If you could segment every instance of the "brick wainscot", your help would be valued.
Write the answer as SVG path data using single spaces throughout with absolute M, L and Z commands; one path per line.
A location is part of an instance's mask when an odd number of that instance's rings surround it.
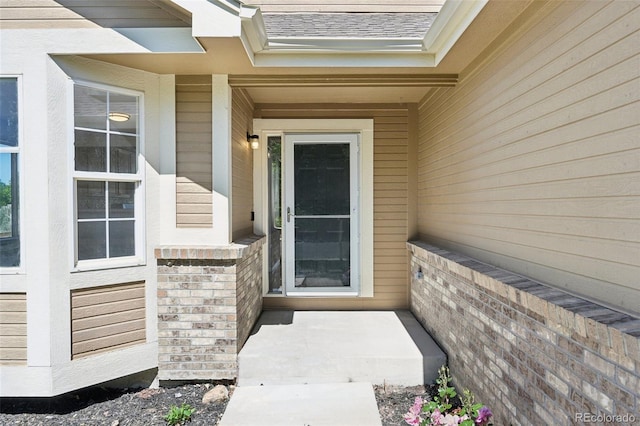
M 457 386 L 472 390 L 478 399 L 494 411 L 494 424 L 532 425 L 551 424 L 557 425 L 599 423 L 634 424 L 639 423 L 640 319 L 605 307 L 501 269 L 421 242 L 410 242 L 412 276 L 411 283 L 411 309 L 422 324 L 447 353 L 453 379 Z
M 237 375 L 237 357 L 262 309 L 262 265 L 264 237 L 252 236 L 223 247 L 160 247 L 155 250 L 158 273 L 158 323 L 159 357 L 158 376 L 160 381 L 181 380 L 192 380 L 235 379 Z

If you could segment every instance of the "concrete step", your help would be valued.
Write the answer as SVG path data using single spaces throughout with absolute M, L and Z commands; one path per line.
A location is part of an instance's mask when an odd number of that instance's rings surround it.
M 238 386 L 243 386 L 362 382 L 381 384 L 412 386 L 432 382 L 437 376 L 437 369 L 446 362 L 446 356 L 409 311 L 265 311 L 259 320 L 254 331 L 239 354 Z
M 301 426 L 305 425 L 320 426 L 324 425 L 331 426 L 373 426 L 382 425 L 372 385 L 368 383 L 340 383 L 334 384 L 272 386 L 246 386 L 236 388 L 231 398 L 219 426 Z

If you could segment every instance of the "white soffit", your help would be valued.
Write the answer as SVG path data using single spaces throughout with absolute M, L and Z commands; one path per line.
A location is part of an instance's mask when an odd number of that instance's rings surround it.
M 185 27 L 168 27 L 164 28 L 114 28 L 114 30 L 151 52 L 160 53 L 184 52 L 195 53 L 200 53 L 205 51 L 192 34 L 191 28 Z

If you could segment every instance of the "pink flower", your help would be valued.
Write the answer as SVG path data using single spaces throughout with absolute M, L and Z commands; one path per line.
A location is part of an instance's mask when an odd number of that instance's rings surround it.
M 459 417 L 461 416 L 448 414 L 442 419 L 443 421 L 442 425 L 447 426 L 456 426 L 463 420 Z
M 409 412 L 404 415 L 404 419 L 407 424 L 414 426 L 419 426 L 423 419 L 420 416 L 422 410 L 423 402 L 422 398 L 418 396 L 415 399 L 413 406 L 409 410 Z
M 417 410 L 417 412 L 421 412 L 422 411 L 422 407 L 424 403 L 423 399 L 419 396 L 417 396 L 414 401 L 414 403 L 412 407 L 412 409 Z
M 437 408 L 431 415 L 431 424 L 434 425 L 441 425 L 445 424 L 443 422 L 444 417 Z
M 403 416 L 406 423 L 413 426 L 419 426 L 422 420 L 421 417 L 414 414 L 410 412 L 408 412 Z

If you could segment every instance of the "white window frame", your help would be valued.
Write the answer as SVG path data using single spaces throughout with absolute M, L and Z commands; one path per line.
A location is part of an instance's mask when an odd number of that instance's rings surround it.
M 23 225 L 25 223 L 24 216 L 24 178 L 23 173 L 24 169 L 23 150 L 23 129 L 24 121 L 22 87 L 22 75 L 16 74 L 1 74 L 0 78 L 7 78 L 16 79 L 18 108 L 18 147 L 12 147 L 0 148 L 0 153 L 17 154 L 18 158 L 18 209 L 19 213 L 18 218 L 18 236 L 20 248 L 20 261 L 19 266 L 5 267 L 0 266 L 0 275 L 22 274 L 25 273 L 25 229 Z
M 144 93 L 142 92 L 110 85 L 80 80 L 74 80 L 69 83 L 68 115 L 69 119 L 69 166 L 72 177 L 70 185 L 70 208 L 72 221 L 70 226 L 71 232 L 71 271 L 76 272 L 134 266 L 142 266 L 146 264 L 145 211 L 145 172 L 144 149 Z M 138 98 L 137 166 L 137 173 L 133 174 L 127 173 L 99 172 L 75 171 L 75 123 L 74 90 L 75 86 L 83 86 Z M 134 197 L 134 240 L 135 248 L 133 256 L 83 260 L 78 260 L 78 249 L 77 184 L 78 180 L 85 181 L 112 182 L 133 182 L 137 184 Z

